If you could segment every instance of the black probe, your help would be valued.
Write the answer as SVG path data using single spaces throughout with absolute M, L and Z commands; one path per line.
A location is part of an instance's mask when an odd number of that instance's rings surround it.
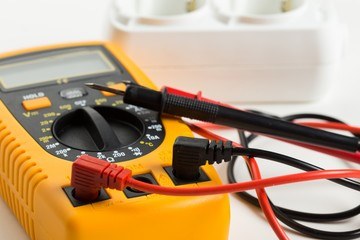
M 346 136 L 296 124 L 294 123 L 254 113 L 223 106 L 218 104 L 180 96 L 172 94 L 166 92 L 166 87 L 162 92 L 146 88 L 136 84 L 132 84 L 125 82 L 127 86 L 125 91 L 118 90 L 108 87 L 87 82 L 86 86 L 95 89 L 103 91 L 111 92 L 118 95 L 122 95 L 125 103 L 134 105 L 156 111 L 160 113 L 164 113 L 188 118 L 217 124 L 248 131 L 281 138 L 288 139 L 345 151 L 351 152 L 355 152 L 360 149 L 359 138 Z

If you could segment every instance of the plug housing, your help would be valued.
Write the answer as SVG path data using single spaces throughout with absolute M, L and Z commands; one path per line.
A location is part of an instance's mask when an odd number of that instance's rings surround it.
M 82 155 L 73 163 L 72 170 L 71 184 L 74 188 L 73 193 L 73 197 L 78 200 L 82 201 L 87 202 L 93 201 L 98 198 L 100 191 L 102 187 L 107 188 L 116 189 L 121 191 L 125 188 L 126 180 L 131 177 L 131 171 L 115 164 L 112 164 L 100 159 L 86 155 Z
M 226 141 L 226 142 L 195 138 L 183 137 L 178 137 L 175 142 L 173 146 L 173 172 L 174 176 L 180 179 L 189 180 L 195 180 L 200 177 L 200 173 L 199 168 L 207 163 L 211 164 L 215 163 L 227 162 L 231 160 L 232 152 L 232 144 L 230 141 Z

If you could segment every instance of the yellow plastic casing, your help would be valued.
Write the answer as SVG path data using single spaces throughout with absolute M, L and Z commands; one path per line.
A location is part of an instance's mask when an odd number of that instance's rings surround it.
M 78 207 L 73 206 L 64 192 L 63 188 L 70 185 L 71 168 L 72 163 L 56 157 L 46 152 L 28 133 L 13 116 L 0 99 L 0 192 L 2 197 L 11 209 L 31 239 L 42 240 L 110 240 L 115 239 L 128 240 L 132 239 L 183 240 L 224 240 L 228 238 L 229 218 L 229 201 L 227 195 L 219 195 L 195 197 L 177 197 L 152 194 L 134 198 L 127 198 L 122 191 L 106 190 L 111 199 Z M 192 136 L 190 129 L 177 118 L 162 118 L 166 133 L 165 140 L 157 149 L 146 155 L 139 158 L 121 163 L 121 165 L 132 170 L 134 175 L 151 172 L 159 184 L 163 186 L 174 186 L 173 182 L 162 167 L 171 165 L 172 151 L 172 146 L 177 136 Z M 151 82 L 129 59 L 118 47 L 109 43 L 90 42 L 86 43 L 59 45 L 26 50 L 0 55 L 0 59 L 26 53 L 71 47 L 103 44 L 124 66 L 138 83 L 148 87 L 156 88 Z M 204 166 L 203 169 L 211 180 L 206 182 L 183 185 L 177 187 L 188 187 L 197 188 L 201 186 L 220 185 L 221 181 L 212 166 Z

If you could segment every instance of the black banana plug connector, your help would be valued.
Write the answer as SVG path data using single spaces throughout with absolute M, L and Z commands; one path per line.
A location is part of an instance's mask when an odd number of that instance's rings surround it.
M 173 160 L 172 164 L 174 176 L 180 179 L 185 180 L 192 180 L 196 181 L 200 176 L 200 167 L 206 164 L 214 164 L 215 162 L 219 164 L 223 162 L 227 162 L 231 160 L 232 152 L 233 147 L 231 142 L 229 141 L 224 142 L 197 138 L 183 137 L 178 137 L 175 142 L 173 146 Z

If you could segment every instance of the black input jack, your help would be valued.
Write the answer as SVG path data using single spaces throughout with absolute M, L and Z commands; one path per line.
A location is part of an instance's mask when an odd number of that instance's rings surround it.
M 196 179 L 192 180 L 182 179 L 175 176 L 173 172 L 173 167 L 171 166 L 167 166 L 169 167 L 164 167 L 165 172 L 166 172 L 173 182 L 175 186 L 182 185 L 197 183 L 203 182 L 210 181 L 210 179 L 207 175 L 202 168 L 199 168 L 199 175 Z
M 144 176 L 136 176 L 134 177 L 133 178 L 139 181 L 151 184 L 153 184 L 153 182 L 151 181 L 152 180 Z M 131 187 L 126 187 L 126 189 L 132 192 L 137 193 L 145 193 L 145 192 L 135 189 Z
M 149 193 L 138 190 L 130 187 L 126 187 L 123 191 L 127 198 L 131 198 L 143 196 L 149 195 Z M 133 176 L 133 178 L 139 181 L 144 182 L 150 184 L 158 185 L 158 184 L 154 177 L 151 173 L 145 173 L 147 174 L 142 174 Z

